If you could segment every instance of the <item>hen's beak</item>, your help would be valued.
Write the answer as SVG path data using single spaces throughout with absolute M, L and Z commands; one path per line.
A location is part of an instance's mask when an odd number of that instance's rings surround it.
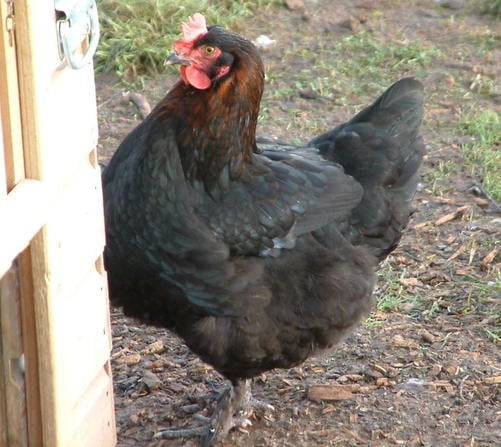
M 164 65 L 171 65 L 178 64 L 182 65 L 187 66 L 191 64 L 191 60 L 187 58 L 184 58 L 175 53 L 173 53 L 164 61 Z

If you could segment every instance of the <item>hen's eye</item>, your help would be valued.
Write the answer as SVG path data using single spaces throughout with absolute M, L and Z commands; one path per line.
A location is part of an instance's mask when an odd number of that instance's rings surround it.
M 215 49 L 215 47 L 211 46 L 206 46 L 205 49 L 206 54 L 210 55 L 214 53 Z

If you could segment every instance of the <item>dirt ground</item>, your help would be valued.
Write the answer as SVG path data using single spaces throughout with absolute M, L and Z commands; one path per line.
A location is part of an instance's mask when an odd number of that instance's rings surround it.
M 305 0 L 301 9 L 280 8 L 259 13 L 238 31 L 252 39 L 264 33 L 278 42 L 263 53 L 268 76 L 259 133 L 294 141 L 305 141 L 349 116 L 374 97 L 370 76 L 364 76 L 364 66 L 350 82 L 359 87 L 351 93 L 319 97 L 304 87 L 315 81 L 316 70 L 303 70 L 308 54 L 321 48 L 327 58 L 329 45 L 361 30 L 393 46 L 402 39 L 415 40 L 442 50 L 437 62 L 415 73 L 397 67 L 388 71 L 388 84 L 406 74 L 416 74 L 425 84 L 428 93 L 427 112 L 423 130 L 429 148 L 416 201 L 416 212 L 397 250 L 381 265 L 376 293 L 381 302 L 368 320 L 336 350 L 293 369 L 272 371 L 256 379 L 253 386 L 255 396 L 272 404 L 276 410 L 256 418 L 246 432 L 234 431 L 222 445 L 227 447 L 324 446 L 501 446 L 499 389 L 501 369 L 499 342 L 500 303 L 499 240 L 501 218 L 499 206 L 483 194 L 480 180 L 464 167 L 460 149 L 466 138 L 453 131 L 463 110 L 488 108 L 500 111 L 500 94 L 481 95 L 475 87 L 475 82 L 497 79 L 501 57 L 500 22 L 473 12 L 466 1 L 393 1 Z M 124 317 L 118 309 L 113 309 L 113 365 L 119 447 L 195 446 L 197 439 L 164 439 L 159 435 L 163 430 L 203 426 L 203 416 L 210 416 L 213 397 L 227 385 L 224 379 L 190 353 L 183 343 L 167 331 L 151 328 Z M 140 121 L 136 106 L 123 99 L 123 88 L 107 75 L 97 78 L 101 158 L 105 162 L 122 138 Z M 153 79 L 141 93 L 154 105 L 176 79 L 174 69 Z M 326 385 L 338 400 L 314 400 L 314 385 Z M 334 83 L 338 66 L 347 62 L 333 57 L 322 62 L 330 67 Z M 482 35 L 498 41 L 489 51 L 479 51 Z M 450 175 L 438 175 L 445 162 L 454 163 L 456 170 Z M 297 72 L 304 73 L 304 83 L 297 84 Z

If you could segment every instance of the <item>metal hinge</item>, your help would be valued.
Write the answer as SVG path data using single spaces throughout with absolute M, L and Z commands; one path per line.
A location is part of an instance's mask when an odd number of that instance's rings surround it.
M 57 20 L 57 26 L 59 45 L 59 50 L 61 58 L 66 60 L 72 68 L 77 69 L 82 68 L 90 62 L 97 48 L 100 33 L 96 3 L 95 0 L 55 0 L 55 9 L 64 14 L 61 18 Z

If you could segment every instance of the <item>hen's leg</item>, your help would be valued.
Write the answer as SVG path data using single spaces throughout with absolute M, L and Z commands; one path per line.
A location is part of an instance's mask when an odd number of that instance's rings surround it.
M 201 447 L 208 447 L 213 445 L 224 438 L 233 427 L 245 427 L 251 424 L 250 418 L 256 409 L 267 410 L 273 410 L 272 406 L 259 401 L 253 398 L 251 392 L 251 380 L 235 380 L 232 386 L 224 391 L 219 397 L 216 409 L 209 425 L 209 429 L 206 435 L 202 438 Z
M 239 385 L 240 391 L 243 395 L 238 410 L 237 416 L 248 419 L 254 415 L 256 411 L 263 413 L 267 411 L 274 411 L 274 407 L 266 402 L 259 400 L 252 396 L 251 389 L 251 380 L 242 380 Z
M 243 403 L 247 400 L 250 393 L 250 381 L 235 380 L 231 386 L 222 392 L 218 398 L 218 401 L 209 425 L 206 435 L 202 437 L 201 443 L 201 447 L 208 447 L 213 445 L 219 441 L 225 438 L 229 431 L 234 427 L 238 425 L 249 425 L 250 421 L 242 419 L 237 415 Z
M 250 393 L 250 385 L 243 381 L 236 381 L 221 393 L 217 398 L 216 406 L 213 413 L 212 418 L 201 417 L 203 421 L 208 423 L 208 426 L 186 429 L 164 430 L 155 434 L 154 438 L 165 438 L 169 439 L 180 438 L 187 438 L 197 436 L 201 437 L 200 447 L 208 447 L 212 446 L 224 438 L 233 427 L 250 425 L 250 421 L 241 416 L 235 416 L 239 411 L 241 403 L 246 400 Z
M 200 447 L 210 447 L 226 437 L 229 431 L 235 427 L 245 427 L 251 425 L 250 419 L 257 409 L 261 412 L 275 409 L 270 405 L 260 401 L 251 396 L 251 380 L 235 380 L 231 386 L 225 390 L 218 396 L 215 410 L 212 417 L 209 421 L 209 428 L 201 427 L 188 429 L 172 430 L 164 430 L 155 434 L 154 438 L 167 438 L 167 439 L 198 436 L 202 437 Z

